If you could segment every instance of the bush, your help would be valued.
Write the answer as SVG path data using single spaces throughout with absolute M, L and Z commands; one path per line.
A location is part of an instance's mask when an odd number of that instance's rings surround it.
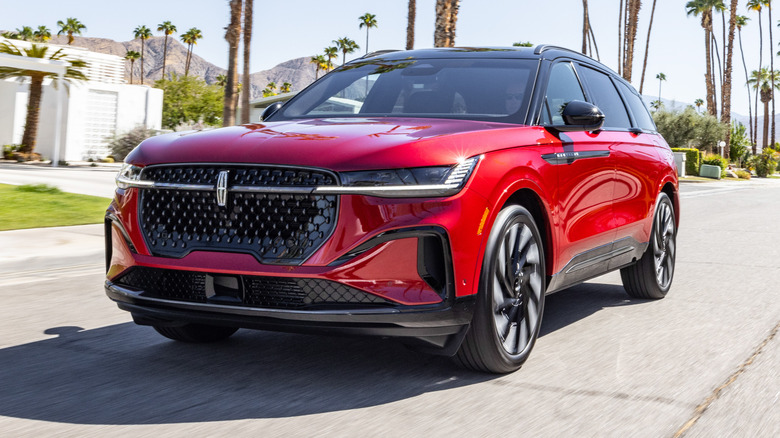
M 109 144 L 112 152 L 112 157 L 115 159 L 123 160 L 134 148 L 144 140 L 155 135 L 155 131 L 141 127 L 137 127 L 129 132 L 112 140 Z
M 18 144 L 11 144 L 9 145 L 4 145 L 3 148 L 3 159 L 10 160 L 16 159 L 15 158 L 14 153 L 19 151 L 22 145 Z
M 742 170 L 738 170 L 735 172 L 739 179 L 751 179 L 751 173 L 747 171 Z
M 733 122 L 731 130 L 729 151 L 729 155 L 731 162 L 736 163 L 740 168 L 750 155 L 751 143 L 748 137 L 745 126 L 738 122 Z
M 699 174 L 698 170 L 700 166 L 700 152 L 698 149 L 690 148 L 672 148 L 671 150 L 674 152 L 681 152 L 686 153 L 686 175 L 696 176 Z
M 728 125 L 721 124 L 714 116 L 699 114 L 691 106 L 682 111 L 668 111 L 661 108 L 652 115 L 659 131 L 670 145 L 676 147 L 692 147 L 711 150 L 725 136 Z
M 217 85 L 208 85 L 203 79 L 192 76 L 185 77 L 172 75 L 170 80 L 162 79 L 155 82 L 155 88 L 161 88 L 164 92 L 162 118 L 162 126 L 167 129 L 174 129 L 178 126 L 200 123 L 211 126 L 221 126 L 224 100 L 224 88 Z
M 32 185 L 21 185 L 16 187 L 15 190 L 22 192 L 40 193 L 44 193 L 57 194 L 62 193 L 58 188 L 50 185 L 44 184 L 36 184 Z
M 774 173 L 778 165 L 776 154 L 772 149 L 766 149 L 759 155 L 751 156 L 747 163 L 748 167 L 756 172 L 757 176 L 762 177 L 766 177 Z
M 728 166 L 728 160 L 718 155 L 711 154 L 705 156 L 702 160 L 701 164 L 707 164 L 721 167 L 721 177 L 725 177 L 726 173 L 725 171 Z

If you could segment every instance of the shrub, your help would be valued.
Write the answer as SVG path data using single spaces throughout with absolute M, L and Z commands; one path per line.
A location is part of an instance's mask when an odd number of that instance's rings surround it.
M 101 162 L 106 163 L 114 163 L 115 161 L 113 157 L 111 155 L 100 160 Z
M 57 194 L 62 193 L 59 188 L 46 184 L 35 184 L 33 185 L 21 185 L 16 187 L 15 190 L 22 192 L 41 193 L 46 193 Z
M 682 111 L 669 111 L 661 109 L 652 114 L 659 131 L 671 146 L 680 147 L 693 147 L 710 150 L 724 137 L 729 126 L 720 123 L 714 116 L 698 114 L 694 108 L 688 107 Z
M 711 154 L 705 156 L 702 160 L 701 164 L 707 164 L 721 167 L 721 177 L 725 177 L 726 173 L 725 171 L 728 166 L 728 160 L 718 155 Z
M 731 130 L 729 152 L 729 157 L 731 161 L 741 167 L 743 164 L 750 156 L 751 143 L 748 137 L 745 126 L 738 122 L 733 122 Z
M 735 172 L 739 179 L 751 179 L 751 173 L 747 171 L 742 170 L 738 170 Z
M 3 148 L 3 158 L 7 160 L 11 160 L 15 159 L 14 154 L 16 152 L 20 149 L 22 145 L 18 144 L 12 144 L 8 145 L 4 145 Z
M 122 136 L 115 137 L 109 144 L 112 152 L 112 156 L 116 159 L 122 160 L 139 144 L 144 140 L 155 135 L 155 131 L 141 127 L 137 127 Z
M 758 177 L 766 177 L 774 173 L 778 165 L 775 157 L 776 153 L 770 149 L 766 149 L 759 155 L 751 156 L 747 163 L 749 169 L 754 169 Z
M 672 148 L 671 150 L 674 152 L 681 152 L 686 153 L 686 174 L 689 175 L 695 176 L 699 174 L 698 170 L 700 166 L 700 152 L 698 149 L 688 148 Z

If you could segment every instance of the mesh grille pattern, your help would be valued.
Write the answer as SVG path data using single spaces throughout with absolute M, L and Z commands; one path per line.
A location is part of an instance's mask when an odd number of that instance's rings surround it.
M 232 166 L 226 165 L 220 166 L 211 165 L 207 166 L 153 166 L 143 169 L 142 179 L 163 183 L 196 184 L 212 185 L 216 184 L 220 170 L 228 170 L 231 185 L 250 186 L 310 186 L 333 185 L 337 184 L 334 176 L 328 173 L 316 170 L 257 166 Z
M 218 207 L 215 191 L 147 189 L 141 189 L 139 218 L 142 231 L 151 252 L 154 256 L 182 257 L 193 250 L 209 250 L 251 253 L 262 262 L 276 264 L 299 264 L 311 255 L 330 235 L 335 225 L 337 210 L 337 197 L 332 195 L 284 194 L 228 191 L 226 206 Z M 228 170 L 228 186 L 265 186 L 272 187 L 329 185 L 336 183 L 335 178 L 327 173 L 303 169 L 215 166 L 158 166 L 144 169 L 143 178 L 157 182 L 184 184 L 216 184 L 220 171 Z
M 392 303 L 379 297 L 339 283 L 320 279 L 249 276 L 240 276 L 241 290 L 238 294 L 242 302 L 235 305 L 250 307 L 285 309 L 302 309 L 310 306 L 333 305 L 351 306 L 358 305 L 392 305 Z M 141 267 L 135 267 L 115 281 L 117 284 L 143 290 L 143 295 L 177 301 L 207 303 L 214 292 L 209 290 L 207 278 L 210 274 L 199 272 L 170 270 Z

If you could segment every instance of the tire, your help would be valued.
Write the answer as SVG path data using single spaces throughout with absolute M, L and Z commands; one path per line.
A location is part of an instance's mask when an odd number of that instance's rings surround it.
M 156 331 L 167 338 L 178 341 L 190 343 L 207 343 L 219 341 L 226 339 L 236 332 L 238 329 L 234 327 L 215 326 L 198 324 L 187 324 L 180 326 L 152 326 Z
M 676 229 L 673 203 L 665 193 L 661 193 L 657 201 L 649 244 L 643 255 L 636 264 L 620 269 L 622 282 L 628 295 L 635 298 L 648 299 L 660 299 L 665 297 L 672 283 L 676 256 Z
M 468 332 L 454 359 L 463 366 L 473 370 L 492 373 L 508 373 L 519 369 L 528 358 L 539 333 L 544 307 L 544 293 L 546 286 L 545 255 L 540 233 L 529 211 L 520 206 L 510 205 L 501 210 L 490 233 L 482 266 L 474 316 Z

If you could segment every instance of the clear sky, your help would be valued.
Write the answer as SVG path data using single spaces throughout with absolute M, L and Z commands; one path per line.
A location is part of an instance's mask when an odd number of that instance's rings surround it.
M 335 39 L 346 36 L 358 42 L 362 52 L 365 47 L 365 29 L 358 29 L 358 17 L 369 11 L 377 16 L 378 27 L 370 30 L 369 49 L 404 48 L 408 0 L 289 0 L 273 2 L 255 0 L 252 72 L 267 69 L 289 59 L 318 54 Z M 224 39 L 224 28 L 229 21 L 227 0 L 136 0 L 132 1 L 82 0 L 71 2 L 47 0 L 32 1 L 0 0 L 0 29 L 15 29 L 25 25 L 34 26 L 45 25 L 56 32 L 56 21 L 75 16 L 88 27 L 83 36 L 108 38 L 120 41 L 132 40 L 132 30 L 141 23 L 155 30 L 158 23 L 167 20 L 173 21 L 180 33 L 197 26 L 205 36 L 194 50 L 211 63 L 224 67 L 227 62 L 227 45 Z M 582 2 L 578 0 L 551 1 L 525 0 L 462 0 L 457 29 L 456 45 L 465 46 L 504 46 L 520 41 L 555 44 L 574 49 L 581 48 Z M 663 83 L 662 97 L 688 103 L 705 96 L 704 73 L 704 34 L 698 18 L 685 16 L 685 0 L 658 0 L 654 20 L 644 93 L 658 95 L 657 73 L 664 72 L 668 80 Z M 618 0 L 589 0 L 590 14 L 602 61 L 615 70 L 617 62 Z M 434 0 L 417 0 L 416 48 L 433 46 Z M 756 13 L 746 11 L 745 0 L 740 0 L 739 13 L 752 18 L 742 33 L 748 70 L 758 69 L 759 38 Z M 746 116 L 748 111 L 744 72 L 735 37 L 733 111 Z M 636 48 L 633 85 L 639 88 L 645 41 L 652 1 L 645 0 L 642 7 Z M 769 53 L 777 51 L 780 29 L 773 25 L 775 50 L 769 49 L 766 10 L 762 15 L 764 22 L 764 65 L 769 66 Z M 775 25 L 780 17 L 780 7 L 773 16 Z M 720 36 L 720 20 L 716 19 L 716 30 Z

